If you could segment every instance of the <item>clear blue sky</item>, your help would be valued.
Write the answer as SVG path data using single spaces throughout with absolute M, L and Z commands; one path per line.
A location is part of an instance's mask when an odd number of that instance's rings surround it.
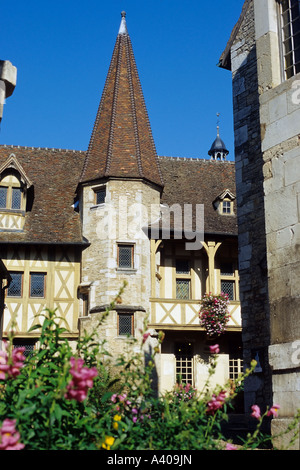
M 186 157 L 209 158 L 207 153 L 216 135 L 216 113 L 220 112 L 220 128 L 221 136 L 230 151 L 231 160 L 234 156 L 231 73 L 216 66 L 242 9 L 243 0 L 218 0 L 211 2 L 196 0 L 84 0 L 17 0 L 1 3 L 0 59 L 11 61 L 18 69 L 17 86 L 13 95 L 6 102 L 0 134 L 0 144 L 82 150 L 87 149 L 121 19 L 120 11 L 125 10 L 128 30 L 131 38 L 158 155 Z

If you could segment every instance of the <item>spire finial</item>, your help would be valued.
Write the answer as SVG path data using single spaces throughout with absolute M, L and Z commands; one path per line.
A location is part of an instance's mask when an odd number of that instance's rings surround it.
M 217 120 L 217 135 L 219 138 L 219 127 L 220 119 L 219 121 L 220 113 L 219 112 L 216 114 L 218 119 Z
M 127 35 L 128 34 L 126 22 L 126 12 L 124 11 L 121 12 L 121 17 L 122 17 L 120 26 L 118 35 L 119 34 Z

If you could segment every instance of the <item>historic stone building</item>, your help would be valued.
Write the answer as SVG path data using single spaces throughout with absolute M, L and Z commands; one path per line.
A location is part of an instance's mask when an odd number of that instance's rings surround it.
M 300 407 L 299 379 L 300 347 L 299 288 L 300 263 L 299 244 L 300 214 L 299 210 L 300 156 L 300 0 L 245 0 L 240 18 L 232 32 L 226 48 L 220 59 L 220 66 L 232 71 L 233 87 L 233 110 L 234 114 L 237 208 L 239 232 L 240 289 L 242 313 L 244 359 L 248 364 L 252 357 L 259 357 L 260 371 L 248 379 L 245 392 L 246 412 L 254 402 L 264 407 L 273 403 L 281 404 L 279 419 L 272 420 L 272 429 L 275 434 L 290 421 Z
M 123 350 L 127 334 L 138 337 L 147 317 L 153 343 L 158 330 L 164 330 L 165 336 L 156 366 L 160 391 L 172 388 L 178 377 L 200 389 L 207 377 L 209 358 L 209 342 L 206 332 L 199 322 L 200 299 L 205 292 L 219 293 L 224 290 L 229 295 L 231 316 L 227 330 L 218 340 L 221 352 L 215 382 L 222 384 L 229 378 L 234 378 L 242 369 L 241 330 L 237 244 L 235 165 L 226 159 L 228 152 L 218 133 L 209 151 L 210 159 L 194 159 L 157 156 L 124 13 L 87 152 L 69 150 L 0 146 L 0 240 L 1 256 L 13 279 L 7 293 L 4 320 L 4 336 L 15 320 L 16 342 L 32 348 L 38 339 L 38 332 L 28 333 L 29 328 L 38 322 L 44 307 L 55 308 L 65 321 L 70 341 L 75 341 L 83 330 L 91 331 L 109 304 L 114 300 L 125 280 L 128 285 L 103 325 L 98 330 L 100 340 L 105 338 L 113 355 Z

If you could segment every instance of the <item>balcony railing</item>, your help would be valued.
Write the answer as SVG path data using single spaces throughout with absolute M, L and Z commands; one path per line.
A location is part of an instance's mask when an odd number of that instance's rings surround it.
M 200 302 L 182 300 L 153 298 L 154 299 L 150 299 L 151 304 L 150 323 L 151 327 L 158 327 L 168 329 L 180 329 L 184 328 L 189 329 L 203 329 L 200 325 L 199 316 Z M 230 319 L 227 326 L 227 331 L 236 331 L 241 329 L 241 316 L 240 303 L 232 301 L 229 306 L 230 315 Z

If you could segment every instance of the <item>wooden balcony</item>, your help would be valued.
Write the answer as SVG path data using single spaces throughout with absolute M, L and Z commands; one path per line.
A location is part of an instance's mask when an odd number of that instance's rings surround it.
M 191 330 L 203 330 L 199 322 L 199 317 L 200 303 L 192 300 L 191 301 L 171 299 L 152 298 L 150 301 L 151 306 L 149 322 L 151 327 L 156 328 L 174 330 L 184 329 Z M 232 301 L 229 306 L 230 315 L 230 319 L 227 327 L 227 331 L 241 331 L 241 315 L 240 302 L 236 302 Z

